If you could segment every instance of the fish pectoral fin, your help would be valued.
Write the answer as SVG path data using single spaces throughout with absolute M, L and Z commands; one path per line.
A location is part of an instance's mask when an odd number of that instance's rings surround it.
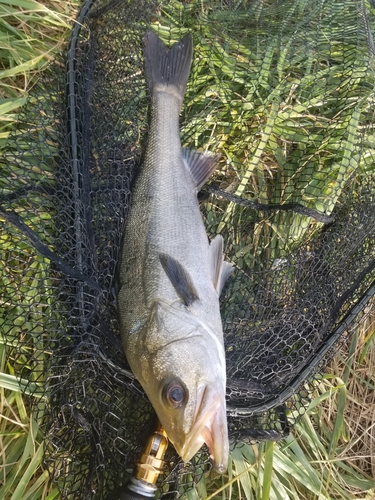
M 234 268 L 229 262 L 224 261 L 223 246 L 223 240 L 222 236 L 218 235 L 211 241 L 210 245 L 211 263 L 212 268 L 211 269 L 214 286 L 219 296 L 226 281 L 232 272 L 233 272 Z
M 193 150 L 186 148 L 182 148 L 183 157 L 190 171 L 198 191 L 205 183 L 213 173 L 217 167 L 217 163 L 221 156 L 220 154 L 215 154 L 208 152 L 203 153 Z
M 186 306 L 190 306 L 193 302 L 199 298 L 192 282 L 191 278 L 189 274 L 179 262 L 175 259 L 167 254 L 160 254 L 159 258 L 163 268 L 175 289 L 177 293 L 182 299 Z

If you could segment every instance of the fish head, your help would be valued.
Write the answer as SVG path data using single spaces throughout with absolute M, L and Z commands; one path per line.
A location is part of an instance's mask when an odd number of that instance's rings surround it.
M 226 413 L 225 391 L 226 387 L 225 357 L 222 344 L 213 331 L 181 305 L 174 306 L 157 303 L 147 325 L 142 346 L 138 345 L 138 370 L 136 374 L 152 404 L 158 417 L 175 449 L 185 462 L 189 461 L 205 442 L 208 446 L 214 467 L 218 472 L 223 473 L 227 468 L 229 449 Z

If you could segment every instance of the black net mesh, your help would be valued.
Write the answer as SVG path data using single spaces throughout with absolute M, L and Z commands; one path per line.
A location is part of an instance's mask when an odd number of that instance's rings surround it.
M 181 138 L 185 146 L 222 153 L 223 159 L 211 182 L 200 192 L 201 206 L 209 236 L 219 233 L 224 236 L 227 258 L 237 269 L 228 281 L 221 298 L 226 347 L 228 424 L 231 442 L 282 438 L 308 405 L 313 378 L 359 322 L 375 290 L 374 131 L 374 80 L 375 48 L 371 31 L 373 7 L 363 0 L 288 1 L 282 0 L 164 2 L 89 0 L 83 5 L 64 62 L 58 62 L 47 72 L 20 118 L 19 129 L 9 142 L 0 185 L 1 332 L 14 344 L 9 354 L 26 394 L 31 394 L 44 422 L 47 467 L 61 489 L 61 498 L 105 499 L 109 492 L 125 483 L 155 419 L 152 407 L 129 370 L 118 336 L 114 277 L 130 196 L 130 183 L 141 159 L 147 133 L 148 98 L 143 69 L 143 36 L 150 26 L 168 46 L 191 31 L 195 47 L 192 69 L 181 116 Z M 158 482 L 161 495 L 179 496 L 210 466 L 205 447 L 191 463 L 183 465 L 171 447 L 168 452 L 165 473 Z

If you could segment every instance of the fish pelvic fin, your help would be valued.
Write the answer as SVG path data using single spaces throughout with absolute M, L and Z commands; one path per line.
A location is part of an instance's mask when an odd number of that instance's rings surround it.
M 190 306 L 193 302 L 199 298 L 191 279 L 189 274 L 179 262 L 168 254 L 160 254 L 159 258 L 163 268 L 175 289 L 177 293 L 182 299 L 186 306 Z
M 184 160 L 188 167 L 193 178 L 195 184 L 198 190 L 204 185 L 213 173 L 217 167 L 217 163 L 221 156 L 220 154 L 215 154 L 208 152 L 203 153 L 193 150 L 186 148 L 182 148 L 182 152 Z
M 229 262 L 224 261 L 223 248 L 223 239 L 221 235 L 217 235 L 210 243 L 211 265 L 212 275 L 214 286 L 219 296 L 220 296 L 221 292 L 226 281 L 232 272 L 233 272 L 234 268 Z
M 155 90 L 163 90 L 168 91 L 168 87 L 174 87 L 182 102 L 190 72 L 192 60 L 193 46 L 191 33 L 186 35 L 169 49 L 164 44 L 156 34 L 152 30 L 147 30 L 144 40 L 145 46 L 144 50 L 145 70 L 147 82 L 151 93 Z M 171 93 L 174 90 L 170 89 Z

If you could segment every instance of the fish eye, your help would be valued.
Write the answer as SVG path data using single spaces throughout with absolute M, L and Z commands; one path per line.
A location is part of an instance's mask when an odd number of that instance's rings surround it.
M 174 408 L 178 408 L 182 406 L 186 400 L 187 395 L 187 391 L 179 381 L 174 381 L 167 384 L 164 388 L 164 396 L 168 404 Z

